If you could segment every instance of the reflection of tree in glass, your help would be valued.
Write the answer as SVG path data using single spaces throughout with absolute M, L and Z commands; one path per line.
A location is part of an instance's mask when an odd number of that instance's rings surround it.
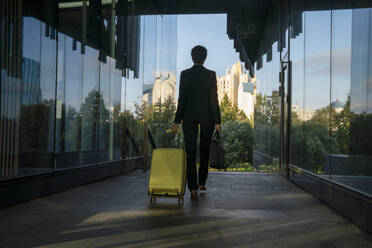
M 263 95 L 260 92 L 256 97 L 256 101 L 254 117 L 254 123 L 255 121 L 254 129 L 255 149 L 268 155 L 274 158 L 279 157 L 279 97 L 275 97 Z
M 81 147 L 81 113 L 77 112 L 76 109 L 71 106 L 69 106 L 66 112 L 65 127 L 66 132 L 65 137 L 66 142 L 65 143 L 65 147 L 66 151 L 79 151 Z
M 349 147 L 351 155 L 355 155 L 372 156 L 372 113 L 363 112 L 363 113 L 357 115 L 353 115 L 351 112 L 352 117 L 350 125 L 350 147 Z
M 351 112 L 350 107 L 350 94 L 349 94 L 345 105 L 341 112 L 335 115 L 334 114 L 333 121 L 332 130 L 335 137 L 337 141 L 339 146 L 339 150 L 341 154 L 349 154 L 350 150 L 350 125 L 351 121 L 353 118 L 354 114 Z
M 65 137 L 67 146 L 65 150 L 72 151 L 78 151 L 85 148 L 96 149 L 97 126 L 99 122 L 100 133 L 108 134 L 109 130 L 110 116 L 110 112 L 106 107 L 102 96 L 98 90 L 93 89 L 84 100 L 78 113 L 72 106 L 69 106 L 66 112 L 66 124 L 65 129 L 68 130 Z M 101 135 L 99 138 L 100 147 L 108 147 L 109 135 Z M 85 144 L 82 148 L 82 131 Z M 97 113 L 98 111 L 99 121 L 97 121 Z
M 166 137 L 166 130 L 171 128 L 173 123 L 176 109 L 176 104 L 173 97 L 169 96 L 162 102 L 160 98 L 156 100 L 154 105 L 147 106 L 149 105 L 144 101 L 141 104 L 135 103 L 135 117 L 139 124 L 146 120 L 150 127 L 153 136 L 157 144 L 170 145 L 164 143 L 169 141 L 165 141 Z M 173 140 L 172 142 L 171 146 L 173 144 Z
M 21 113 L 20 130 L 21 134 L 20 145 L 21 149 L 26 150 L 31 150 L 48 151 L 49 143 L 50 139 L 48 130 L 50 130 L 50 118 L 52 118 L 50 115 L 54 105 L 54 100 L 44 100 L 38 104 L 24 105 L 21 106 Z

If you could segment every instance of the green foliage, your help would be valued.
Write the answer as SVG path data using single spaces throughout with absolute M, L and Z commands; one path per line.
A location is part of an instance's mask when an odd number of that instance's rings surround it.
M 251 163 L 253 159 L 253 129 L 250 123 L 246 121 L 242 122 L 234 121 L 226 121 L 222 126 L 221 140 L 224 148 L 225 154 L 225 162 L 230 166 L 238 164 L 247 163 Z
M 279 112 L 280 102 L 279 103 L 280 98 L 275 96 L 268 96 L 260 94 L 257 94 L 256 97 L 255 113 L 254 116 L 255 122 L 268 124 L 268 125 L 278 127 L 280 118 Z
M 139 123 L 143 123 L 145 120 L 149 125 L 150 129 L 155 142 L 159 146 L 173 146 L 176 144 L 175 137 L 172 137 L 171 134 L 166 135 L 166 131 L 172 127 L 174 120 L 176 108 L 176 104 L 174 100 L 170 95 L 162 102 L 160 98 L 152 106 L 148 106 L 146 102 L 142 102 L 142 104 L 135 104 L 135 109 L 136 119 Z
M 254 124 L 255 132 L 254 130 L 255 149 L 272 157 L 279 157 L 280 139 L 280 134 L 279 123 L 280 119 L 279 112 L 279 97 L 273 96 L 268 96 L 260 94 L 256 94 L 256 101 L 254 117 L 255 126 Z
M 226 93 L 225 94 L 222 101 L 220 106 L 221 116 L 221 122 L 224 123 L 228 121 L 242 121 L 247 120 L 247 118 L 244 112 L 241 110 L 235 105 L 233 105 Z
M 350 154 L 355 155 L 372 156 L 372 151 L 371 147 L 372 143 L 372 114 L 364 112 L 357 115 L 355 113 L 352 117 L 350 125 L 350 143 L 349 147 L 350 151 Z
M 82 115 L 81 113 L 76 111 L 76 109 L 70 106 L 69 106 L 66 112 L 65 127 L 66 130 L 70 130 L 66 133 L 65 134 L 65 138 L 67 142 L 65 142 L 65 149 L 68 151 L 79 151 L 81 147 L 81 133 Z
M 332 131 L 333 131 L 332 135 L 335 136 L 336 139 L 338 143 L 340 153 L 344 154 L 348 154 L 350 151 L 350 126 L 351 122 L 355 115 L 351 112 L 350 107 L 351 103 L 350 99 L 350 95 L 348 95 L 347 101 L 342 111 L 338 114 L 334 115 L 333 120 Z
M 21 149 L 25 150 L 29 150 L 36 149 L 40 151 L 48 151 L 49 146 L 50 142 L 49 137 L 53 134 L 48 133 L 48 129 L 50 132 L 50 122 L 53 118 L 51 114 L 54 107 L 54 101 L 50 100 L 45 100 L 37 104 L 27 105 L 21 105 L 21 113 L 20 130 L 21 134 L 20 145 Z

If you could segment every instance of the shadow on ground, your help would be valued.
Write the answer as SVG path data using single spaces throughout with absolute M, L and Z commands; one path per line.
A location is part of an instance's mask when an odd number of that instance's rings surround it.
M 94 247 L 101 248 L 124 247 L 150 247 L 154 248 L 167 247 L 271 247 L 277 248 L 306 247 L 312 248 L 317 247 L 327 248 L 340 247 L 372 247 L 372 237 L 279 175 L 273 174 L 238 173 L 211 173 L 209 177 L 209 191 L 196 201 L 191 201 L 187 192 L 184 206 L 178 206 L 176 199 L 159 199 L 155 205 L 151 205 L 147 191 L 148 174 L 137 171 L 125 175 L 119 176 L 50 196 L 38 199 L 10 208 L 0 210 L 0 230 L 1 236 L 0 247 L 70 247 Z

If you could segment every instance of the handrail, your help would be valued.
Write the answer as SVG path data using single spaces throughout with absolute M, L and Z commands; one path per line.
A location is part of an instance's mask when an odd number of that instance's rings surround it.
M 126 123 L 124 122 L 122 127 L 123 131 L 122 140 L 122 145 L 121 150 L 122 156 L 124 159 L 128 150 L 126 146 L 127 139 L 129 138 L 137 155 L 140 154 L 140 150 L 139 147 L 136 142 L 133 136 L 130 131 L 126 125 Z
M 151 131 L 150 127 L 146 121 L 145 124 L 146 126 L 147 124 L 148 133 L 148 137 L 151 145 L 153 149 L 156 149 L 156 145 Z
M 129 138 L 130 139 L 133 146 L 137 155 L 138 153 L 139 155 L 140 151 L 137 144 L 136 143 L 136 142 L 133 136 L 128 128 L 127 129 L 127 134 Z
M 143 171 L 147 171 L 149 166 L 149 159 L 148 161 L 149 153 L 149 141 L 153 149 L 156 149 L 156 147 L 151 131 L 149 126 L 147 122 L 145 120 L 144 122 L 144 148 L 143 146 L 144 160 Z

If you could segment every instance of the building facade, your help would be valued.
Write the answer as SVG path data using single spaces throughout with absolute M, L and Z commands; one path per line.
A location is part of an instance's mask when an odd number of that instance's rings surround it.
M 248 74 L 246 70 L 238 60 L 231 68 L 226 70 L 225 76 L 217 77 L 217 87 L 218 99 L 220 103 L 221 103 L 225 95 L 227 95 L 232 104 L 236 106 L 246 114 L 247 118 L 251 119 L 253 118 L 255 95 L 255 85 L 256 79 Z
M 174 102 L 176 102 L 176 90 L 177 92 L 176 83 L 176 77 L 174 74 L 168 73 L 163 82 L 161 76 L 159 76 L 155 78 L 155 82 L 153 85 L 149 85 L 149 87 L 143 91 L 143 101 L 147 103 L 148 106 L 154 105 L 158 103 L 164 103 L 165 101 L 170 99 Z

